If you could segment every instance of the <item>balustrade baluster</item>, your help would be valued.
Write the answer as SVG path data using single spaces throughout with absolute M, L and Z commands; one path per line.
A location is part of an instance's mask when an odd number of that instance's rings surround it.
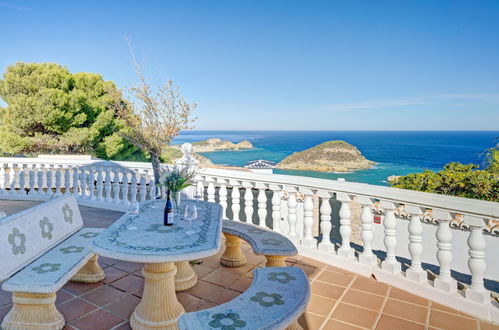
M 110 203 L 111 201 L 112 203 L 112 181 L 111 172 L 110 168 L 106 167 L 104 167 L 105 173 L 104 185 L 105 197 L 106 202 Z
M 254 203 L 254 199 L 252 191 L 252 187 L 251 183 L 246 182 L 242 184 L 245 186 L 244 203 L 245 207 L 244 208 L 245 218 L 247 223 L 253 223 L 252 219 L 254 210 L 253 211 Z
M 457 283 L 451 276 L 451 267 L 453 255 L 452 254 L 452 231 L 449 224 L 452 218 L 448 212 L 434 209 L 432 213 L 434 218 L 438 219 L 438 228 L 436 234 L 438 251 L 437 249 L 437 260 L 439 261 L 440 269 L 439 276 L 435 279 L 434 284 L 435 287 L 444 291 L 453 293 L 457 291 Z
M 483 220 L 475 217 L 466 216 L 465 220 L 470 225 L 471 231 L 467 241 L 469 248 L 469 257 L 468 264 L 472 277 L 470 287 L 466 289 L 465 294 L 466 298 L 480 304 L 490 304 L 490 293 L 484 288 L 484 276 L 486 269 L 486 243 L 484 238 L 482 229 L 483 227 Z
M 197 180 L 196 187 L 196 196 L 200 196 L 198 198 L 203 201 L 204 201 L 204 186 L 202 178 L 199 177 Z
M 94 200 L 96 199 L 95 192 L 95 168 L 91 167 L 88 171 L 89 171 L 87 178 L 87 185 L 89 194 L 87 199 Z
M 260 184 L 256 186 L 259 190 L 259 192 L 257 198 L 258 206 L 258 210 L 259 226 L 266 228 L 267 228 L 266 222 L 267 210 L 267 205 L 266 186 L 261 184 Z
M 232 188 L 231 197 L 233 220 L 238 221 L 240 221 L 239 213 L 240 211 L 240 199 L 239 182 L 235 181 L 231 181 Z
M 299 242 L 300 238 L 296 231 L 297 217 L 296 213 L 297 211 L 297 202 L 296 195 L 295 191 L 289 191 L 288 204 L 287 202 L 288 212 L 288 217 L 289 231 L 287 236 L 292 242 L 297 243 Z
M 339 214 L 340 218 L 340 233 L 342 241 L 340 248 L 338 250 L 338 256 L 350 259 L 354 259 L 354 251 L 350 245 L 350 238 L 352 230 L 351 227 L 351 212 L 350 208 L 349 203 L 351 199 L 347 194 L 343 193 L 337 193 L 337 200 L 341 202 L 341 206 Z
M 8 180 L 7 179 L 9 190 L 10 188 L 10 193 L 15 193 L 15 184 L 16 180 L 15 173 L 15 168 L 16 170 L 15 164 L 11 163 L 8 164 L 9 171 Z
M 140 201 L 141 203 L 145 201 L 147 196 L 147 191 L 146 178 L 144 174 L 140 175 L 140 182 L 139 180 L 140 186 Z
M 0 163 L 0 187 L 1 191 L 0 192 L 1 194 L 5 194 L 6 192 L 5 188 L 6 188 L 6 173 L 3 162 L 1 165 Z
M 131 195 L 131 201 L 132 205 L 136 205 L 137 201 L 137 176 L 135 173 L 131 173 L 131 187 L 130 191 Z
M 119 173 L 120 173 L 118 169 L 115 169 L 114 173 L 113 182 L 113 190 L 114 194 L 113 203 L 119 204 L 120 202 L 120 177 Z
M 61 173 L 60 168 L 56 168 L 55 171 L 55 196 L 59 196 L 62 195 L 61 190 Z
M 13 178 L 14 180 L 13 183 L 11 185 L 11 191 L 13 194 L 17 194 L 18 193 L 16 189 L 19 183 L 19 175 L 20 169 L 19 169 L 17 164 L 14 164 L 15 167 L 12 168 L 14 176 L 13 174 Z M 19 170 L 16 170 L 17 169 Z
M 220 185 L 219 192 L 219 203 L 222 207 L 222 218 L 226 219 L 227 217 L 227 212 L 226 214 L 227 206 L 227 194 L 226 181 L 222 179 L 218 179 L 217 181 Z
M 37 186 L 38 188 L 37 195 L 41 195 L 40 196 L 44 194 L 43 190 L 43 186 L 44 178 L 43 179 L 44 173 L 43 168 L 39 167 L 36 173 L 37 177 Z
M 101 167 L 97 167 L 96 169 L 97 173 L 96 182 L 96 190 L 97 188 L 96 194 L 96 198 L 99 202 L 100 201 L 104 200 L 103 195 L 104 184 L 103 181 L 104 180 L 103 175 L 103 170 Z
M 281 219 L 281 198 L 280 193 L 281 189 L 279 186 L 275 185 L 270 185 L 270 187 L 269 187 L 272 191 L 272 200 L 271 198 L 272 206 L 272 229 L 277 232 L 281 233 L 280 225 Z
M 46 196 L 51 197 L 53 193 L 52 189 L 53 183 L 53 174 L 51 166 L 48 166 L 50 167 L 46 169 L 46 185 L 47 189 L 45 193 Z
M 129 188 L 128 183 L 129 181 L 127 172 L 124 172 L 122 176 L 122 199 L 121 203 L 128 207 L 129 204 L 128 196 Z
M 149 181 L 149 199 L 152 200 L 156 199 L 156 197 L 157 195 L 155 182 L 153 178 L 152 177 Z
M 25 187 L 25 173 L 23 168 L 21 167 L 18 174 L 19 176 L 19 190 L 17 193 L 20 195 L 24 195 L 26 194 Z
M 377 257 L 373 253 L 372 249 L 373 231 L 373 216 L 371 210 L 371 206 L 372 202 L 370 198 L 362 196 L 358 198 L 359 203 L 362 204 L 362 211 L 360 216 L 362 225 L 362 232 L 361 234 L 363 242 L 363 251 L 359 258 L 360 263 L 373 266 L 377 264 Z
M 423 226 L 421 222 L 421 215 L 424 214 L 424 210 L 417 206 L 407 205 L 406 208 L 406 212 L 412 216 L 408 227 L 410 244 L 409 242 L 409 251 L 411 255 L 411 267 L 406 270 L 406 277 L 411 280 L 422 283 L 427 280 L 427 275 L 421 265 L 421 259 L 423 252 Z
M 80 171 L 78 167 L 73 167 L 73 176 L 72 174 L 73 180 L 73 194 L 76 198 L 77 197 L 80 195 L 79 188 L 79 177 L 80 177 L 79 173 Z
M 385 260 L 381 264 L 383 270 L 392 273 L 401 273 L 401 267 L 400 263 L 396 259 L 396 247 L 397 243 L 396 234 L 397 222 L 394 211 L 396 208 L 396 204 L 389 202 L 381 201 L 380 206 L 385 209 L 385 214 L 383 222 L 384 226 L 384 243 L 386 251 L 386 256 Z
M 331 228 L 332 230 L 331 217 L 332 209 L 330 205 L 330 193 L 326 191 L 319 191 L 318 195 L 321 201 L 319 212 L 320 214 L 320 229 L 322 236 L 322 240 L 318 245 L 318 249 L 322 251 L 329 252 L 335 252 L 334 246 L 331 241 Z
M 207 191 L 208 197 L 208 202 L 215 202 L 215 195 L 216 191 L 214 183 L 212 178 L 209 178 Z
M 70 178 L 70 171 L 69 167 L 66 167 L 64 171 L 64 188 L 65 192 L 64 193 L 65 195 L 69 195 L 71 193 L 70 190 L 71 185 Z
M 87 199 L 87 182 L 88 182 L 87 178 L 87 174 L 85 169 L 81 171 L 80 176 L 81 197 L 83 199 Z
M 28 195 L 36 195 L 35 186 L 35 172 L 33 168 L 29 170 L 29 188 Z
M 307 189 L 306 188 L 303 192 L 305 196 L 304 201 L 304 217 L 303 221 L 304 227 L 304 233 L 303 238 L 301 242 L 302 245 L 311 248 L 317 248 L 317 240 L 313 236 L 313 211 L 314 207 L 313 198 L 313 192 Z

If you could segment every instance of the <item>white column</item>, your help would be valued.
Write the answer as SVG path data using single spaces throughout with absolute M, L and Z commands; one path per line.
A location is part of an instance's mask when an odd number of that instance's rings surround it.
M 80 176 L 81 198 L 83 199 L 87 199 L 87 174 L 85 169 L 81 171 Z
M 79 176 L 80 178 L 79 171 L 80 171 L 78 167 L 74 167 L 73 170 L 73 195 L 76 197 L 80 196 L 79 195 Z
M 15 194 L 19 192 L 16 191 L 16 188 L 19 183 L 19 173 L 21 170 L 21 168 L 20 167 L 18 171 L 18 165 L 16 164 L 13 165 L 16 167 L 12 167 L 13 174 L 13 181 L 11 185 L 11 193 Z
M 146 179 L 144 174 L 141 174 L 140 179 L 140 201 L 141 203 L 145 201 L 146 200 L 147 192 Z
M 385 260 L 381 264 L 383 270 L 392 273 L 401 273 L 401 267 L 400 263 L 396 259 L 396 248 L 397 242 L 396 235 L 397 221 L 394 212 L 396 208 L 396 204 L 389 202 L 381 201 L 380 206 L 385 209 L 385 215 L 383 220 L 384 230 L 384 243 L 386 251 L 386 256 Z
M 341 202 L 341 206 L 339 214 L 340 218 L 340 233 L 342 240 L 341 246 L 338 250 L 338 256 L 350 259 L 354 259 L 354 251 L 350 244 L 350 238 L 352 230 L 351 227 L 351 212 L 350 208 L 349 203 L 351 199 L 347 194 L 343 193 L 337 193 L 337 200 Z
M 471 226 L 471 231 L 467 241 L 469 248 L 469 255 L 468 266 L 472 276 L 471 286 L 465 290 L 465 297 L 479 304 L 490 304 L 490 293 L 484 288 L 484 276 L 486 269 L 486 243 L 482 233 L 483 220 L 479 218 L 465 216 L 465 222 Z
M 287 236 L 292 242 L 297 243 L 300 241 L 299 235 L 298 235 L 296 230 L 297 218 L 296 211 L 297 213 L 297 203 L 296 194 L 294 191 L 290 191 L 289 194 L 287 206 L 288 208 L 288 215 L 289 231 Z
M 253 223 L 252 218 L 254 210 L 253 209 L 254 203 L 253 199 L 252 186 L 249 182 L 243 182 L 243 186 L 245 186 L 245 191 L 244 198 L 245 204 L 244 202 L 245 207 L 244 210 L 247 224 L 248 223 Z
M 149 189 L 150 187 L 149 194 L 149 198 L 152 200 L 156 199 L 156 188 L 154 178 L 151 178 L 149 182 Z
M 4 164 L 2 163 L 0 163 L 0 189 L 2 190 L 1 193 L 5 193 L 5 189 L 6 185 L 5 183 L 6 175 L 5 177 L 6 172 L 5 171 Z
M 303 237 L 301 241 L 301 245 L 311 248 L 317 248 L 317 240 L 313 236 L 313 211 L 314 207 L 313 198 L 313 192 L 307 189 L 301 191 L 305 194 L 304 201 L 304 211 L 303 226 L 304 224 L 303 233 Z
M 111 180 L 112 182 L 111 174 L 111 170 L 109 167 L 105 167 L 105 179 L 104 186 L 106 197 L 105 195 L 106 202 L 112 202 L 112 187 Z
M 371 210 L 371 206 L 372 202 L 370 198 L 363 196 L 359 196 L 358 200 L 362 205 L 362 210 L 360 218 L 362 225 L 362 232 L 361 234 L 363 242 L 363 251 L 359 258 L 360 263 L 373 266 L 377 264 L 377 257 L 373 253 L 372 249 L 373 229 L 373 216 Z
M 35 172 L 33 168 L 30 170 L 29 171 L 29 190 L 28 194 L 31 195 L 36 195 L 36 191 L 34 190 L 35 186 Z
M 138 192 L 137 183 L 137 177 L 136 173 L 131 173 L 131 187 L 130 191 L 131 197 L 131 204 L 135 206 L 137 202 L 137 190 Z
M 39 167 L 36 174 L 37 176 L 37 186 L 38 188 L 37 195 L 41 195 L 40 196 L 44 194 L 43 189 L 43 174 L 44 176 L 43 168 Z
M 267 208 L 266 186 L 262 184 L 258 184 L 257 187 L 259 191 L 257 198 L 258 206 L 258 210 L 259 226 L 266 228 L 267 228 L 266 224 Z
M 114 193 L 113 200 L 114 203 L 119 204 L 120 202 L 120 196 L 119 198 L 120 192 L 120 184 L 119 169 L 115 168 L 114 170 L 113 185 L 113 189 Z
M 331 241 L 331 232 L 332 228 L 331 217 L 332 209 L 330 203 L 330 198 L 331 196 L 329 192 L 325 191 L 319 191 L 319 196 L 321 200 L 321 203 L 319 211 L 320 213 L 320 228 L 322 239 L 318 246 L 319 250 L 331 253 L 335 252 L 334 246 Z
M 96 192 L 96 196 L 97 200 L 101 201 L 104 200 L 103 195 L 103 169 L 99 167 L 96 168 L 97 172 L 97 176 L 96 181 L 97 181 L 96 186 L 97 191 Z
M 417 206 L 407 205 L 406 208 L 407 213 L 411 215 L 409 226 L 408 225 L 410 243 L 409 244 L 409 251 L 411 255 L 411 267 L 406 270 L 406 277 L 411 280 L 422 283 L 427 281 L 427 274 L 424 270 L 421 265 L 421 259 L 423 252 L 423 226 L 421 222 L 421 215 L 424 214 L 424 210 Z
M 70 175 L 70 170 L 67 166 L 64 170 L 64 187 L 65 191 L 64 193 L 65 195 L 69 195 L 70 193 L 71 182 L 69 181 L 71 180 Z
M 226 211 L 227 211 L 227 194 L 226 181 L 222 179 L 218 179 L 217 181 L 220 185 L 219 192 L 219 203 L 222 207 L 222 216 L 224 219 L 228 219 Z
M 435 279 L 434 284 L 435 287 L 444 291 L 452 293 L 457 291 L 457 283 L 451 276 L 451 266 L 453 257 L 452 252 L 452 232 L 449 224 L 452 218 L 447 211 L 433 210 L 433 217 L 438 219 L 438 228 L 436 234 L 438 251 L 437 249 L 437 257 L 440 267 L 440 275 Z
M 52 182 L 53 184 L 52 175 L 52 169 L 49 165 L 49 168 L 46 169 L 46 182 L 47 190 L 45 194 L 47 196 L 52 196 Z
M 216 191 L 213 179 L 211 178 L 209 178 L 207 191 L 208 197 L 208 202 L 215 202 L 215 195 Z
M 269 187 L 272 191 L 272 200 L 271 198 L 272 206 L 272 229 L 277 232 L 281 233 L 280 225 L 281 219 L 281 198 L 280 194 L 281 188 L 276 185 L 272 185 Z
M 240 221 L 239 213 L 240 211 L 240 199 L 239 182 L 235 181 L 231 181 L 232 189 L 231 196 L 231 200 L 232 206 L 231 204 L 233 216 L 233 220 L 238 221 Z
M 87 199 L 94 200 L 96 199 L 95 194 L 95 169 L 96 168 L 92 167 L 88 170 L 87 183 L 88 191 L 89 194 Z
M 25 187 L 25 173 L 23 168 L 21 167 L 19 171 L 19 189 L 18 194 L 20 195 L 24 195 L 26 194 Z
M 128 182 L 129 184 L 128 174 L 125 170 L 122 175 L 122 186 L 121 184 L 122 190 L 122 198 L 121 203 L 126 206 L 130 205 L 129 204 L 128 195 L 129 189 Z

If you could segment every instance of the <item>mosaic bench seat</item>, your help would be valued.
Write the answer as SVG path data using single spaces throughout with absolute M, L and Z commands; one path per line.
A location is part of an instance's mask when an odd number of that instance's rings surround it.
M 268 267 L 255 269 L 253 282 L 247 290 L 236 298 L 224 304 L 205 310 L 184 314 L 179 319 L 178 325 L 180 329 L 249 329 L 253 330 L 260 329 L 302 329 L 297 320 L 304 311 L 310 298 L 310 286 L 306 274 L 298 267 Z
M 222 230 L 226 239 L 226 248 L 220 260 L 221 264 L 228 267 L 238 267 L 246 263 L 246 258 L 242 252 L 240 246 L 241 245 L 240 238 L 249 243 L 252 248 L 254 253 L 259 255 L 263 255 L 267 258 L 266 267 L 286 267 L 285 258 L 288 256 L 295 256 L 298 252 L 293 242 L 284 236 L 276 232 L 255 225 L 233 220 L 223 220 L 223 226 Z
M 0 219 L 0 259 L 2 263 L 0 270 L 0 281 L 6 280 L 2 286 L 3 290 L 13 292 L 12 299 L 13 305 L 1 324 L 1 329 L 63 329 L 65 320 L 55 306 L 56 293 L 68 280 L 90 283 L 100 282 L 104 277 L 104 273 L 98 262 L 97 256 L 89 250 L 92 240 L 104 229 L 94 228 L 83 228 L 83 221 L 76 201 L 73 196 L 64 196 L 39 205 L 4 218 Z

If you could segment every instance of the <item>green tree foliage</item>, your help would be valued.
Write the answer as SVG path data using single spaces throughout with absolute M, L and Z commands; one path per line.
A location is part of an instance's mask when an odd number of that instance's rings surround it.
M 492 201 L 499 201 L 499 159 L 498 148 L 492 149 L 493 158 L 488 167 L 484 169 L 480 169 L 478 165 L 470 164 L 451 163 L 444 166 L 444 169 L 438 172 L 427 170 L 423 172 L 400 177 L 392 186 L 399 188 L 464 197 Z
M 70 73 L 67 68 L 54 63 L 17 63 L 6 68 L 0 83 L 0 96 L 8 106 L 0 109 L 0 149 L 3 153 L 12 154 L 62 153 L 89 153 L 103 159 L 132 159 L 143 158 L 143 154 L 118 133 L 124 128 L 110 104 L 113 101 L 108 91 L 116 88 L 112 82 L 103 80 L 101 75 L 90 73 Z

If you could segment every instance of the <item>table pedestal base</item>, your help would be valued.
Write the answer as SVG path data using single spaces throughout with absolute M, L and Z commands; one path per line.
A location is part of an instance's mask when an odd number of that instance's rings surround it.
M 178 301 L 175 294 L 175 285 L 174 278 L 176 271 L 174 263 L 146 263 L 143 268 L 144 282 L 144 290 L 141 302 L 135 309 L 130 319 L 130 324 L 133 329 L 147 330 L 152 329 L 178 329 L 177 323 L 178 319 L 185 311 L 181 304 Z
M 175 291 L 182 291 L 191 288 L 196 285 L 198 279 L 196 274 L 191 266 L 190 267 L 189 261 L 183 261 L 179 262 L 174 262 L 177 269 L 177 272 L 175 276 Z

